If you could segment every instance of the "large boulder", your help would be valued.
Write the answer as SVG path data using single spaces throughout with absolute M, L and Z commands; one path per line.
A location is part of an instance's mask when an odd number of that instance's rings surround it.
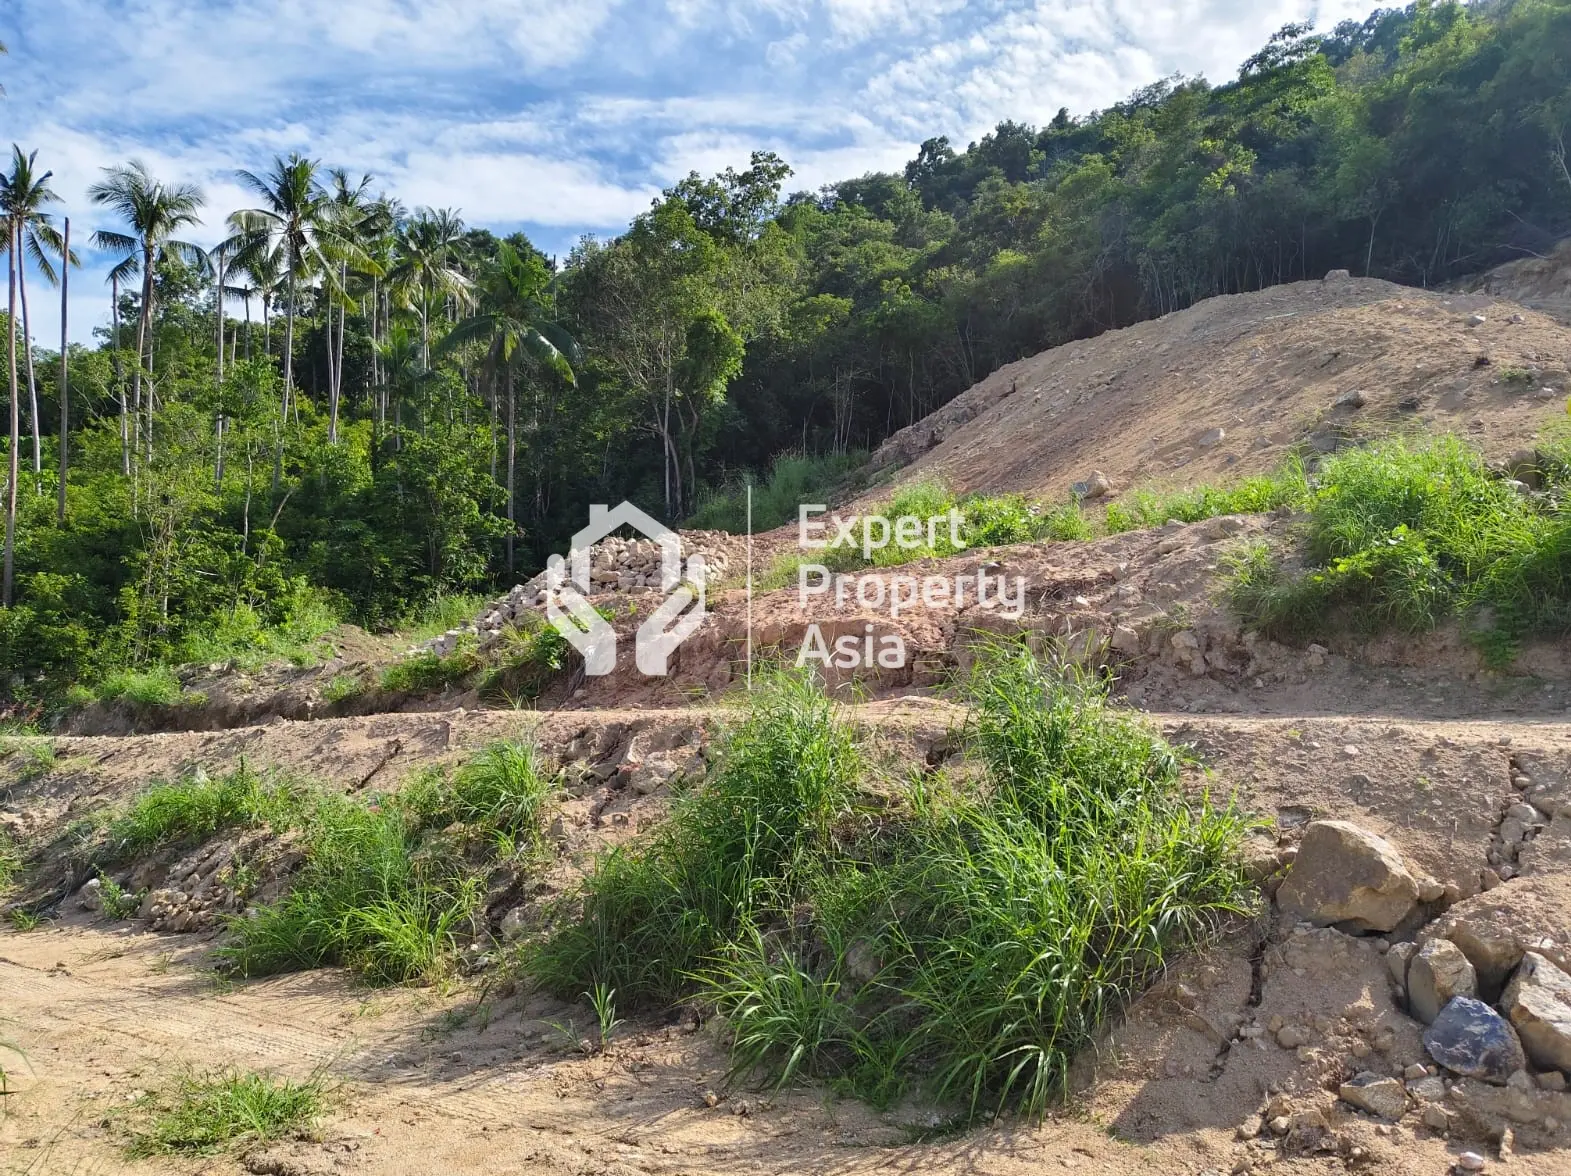
M 1528 951 L 1536 952 L 1563 971 L 1571 972 L 1571 877 L 1549 875 L 1533 875 L 1516 878 L 1484 894 L 1477 895 L 1454 906 L 1421 933 L 1420 939 L 1446 938 L 1457 945 L 1475 968 L 1479 996 L 1487 1000 L 1496 999 Z
M 1520 1037 L 1528 1057 L 1540 1067 L 1571 1071 L 1571 977 L 1539 954 L 1528 951 L 1502 997 L 1501 1007 Z
M 1455 996 L 1475 997 L 1477 993 L 1475 970 L 1462 950 L 1449 940 L 1435 939 L 1424 944 L 1409 962 L 1406 977 L 1409 1006 L 1414 1017 L 1426 1024 L 1432 1023 Z
M 1513 1073 L 1526 1067 L 1526 1058 L 1520 1041 L 1509 1023 L 1489 1006 L 1469 997 L 1459 996 L 1452 1000 L 1423 1034 L 1423 1044 L 1434 1061 L 1461 1076 L 1475 1078 L 1497 1085 L 1505 1085 Z
M 1307 828 L 1291 871 L 1276 896 L 1280 908 L 1322 925 L 1340 924 L 1357 931 L 1392 931 L 1412 917 L 1419 901 L 1419 885 L 1395 846 L 1378 836 L 1343 820 L 1314 821 Z

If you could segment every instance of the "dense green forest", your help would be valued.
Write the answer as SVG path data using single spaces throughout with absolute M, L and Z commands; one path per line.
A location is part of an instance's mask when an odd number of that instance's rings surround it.
M 339 620 L 395 627 L 437 596 L 487 587 L 533 571 L 584 522 L 587 502 L 630 498 L 676 522 L 784 453 L 806 454 L 833 469 L 1013 359 L 1220 295 L 1345 269 L 1424 286 L 1549 248 L 1571 225 L 1571 0 L 1497 0 L 1469 5 L 1424 1 L 1321 34 L 1285 27 L 1226 84 L 1169 78 L 1084 118 L 1064 110 L 1042 129 L 1007 121 L 963 151 L 936 137 L 904 169 L 792 194 L 787 163 L 761 151 L 741 170 L 680 181 L 615 240 L 585 240 L 565 259 L 546 258 L 526 240 L 466 227 L 456 210 L 410 209 L 368 177 L 302 156 L 237 163 L 255 206 L 224 210 L 135 163 L 109 162 L 91 194 L 99 214 L 67 243 L 47 174 L 49 143 L 18 145 L 0 182 L 11 282 L 4 600 L 0 610 L 0 699 L 30 706 L 124 665 L 181 662 L 310 635 Z M 96 345 L 67 348 L 26 334 L 28 312 L 88 249 L 116 260 Z M 199 222 L 226 226 L 223 244 L 204 251 L 186 240 Z

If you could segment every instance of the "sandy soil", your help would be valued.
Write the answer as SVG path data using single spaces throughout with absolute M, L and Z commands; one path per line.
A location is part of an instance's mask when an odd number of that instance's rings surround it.
M 1180 313 L 1051 350 L 1000 369 L 933 415 L 890 438 L 875 455 L 874 465 L 899 466 L 898 482 L 937 477 L 961 491 L 1016 491 L 1060 501 L 1093 470 L 1103 470 L 1117 490 L 1212 483 L 1269 470 L 1301 442 L 1322 451 L 1354 437 L 1408 430 L 1458 433 L 1496 459 L 1523 448 L 1544 425 L 1564 417 L 1571 329 L 1547 315 L 1483 294 L 1437 294 L 1366 279 L 1290 284 L 1255 293 L 1208 300 Z M 1536 373 L 1532 385 L 1503 382 L 1501 372 L 1512 368 Z M 1361 408 L 1337 404 L 1354 391 L 1365 398 Z M 1469 326 L 1474 313 L 1488 321 Z

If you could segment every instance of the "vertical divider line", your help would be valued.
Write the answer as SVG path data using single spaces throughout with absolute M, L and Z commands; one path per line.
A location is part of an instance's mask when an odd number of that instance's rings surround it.
M 753 491 L 750 481 L 746 487 L 747 541 L 746 657 L 746 688 L 750 692 L 752 688 L 753 646 L 753 536 L 752 505 Z

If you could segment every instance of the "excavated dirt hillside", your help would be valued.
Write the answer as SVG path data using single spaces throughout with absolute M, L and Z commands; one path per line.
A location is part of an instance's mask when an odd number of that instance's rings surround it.
M 1191 486 L 1269 470 L 1297 446 L 1325 452 L 1369 435 L 1408 430 L 1463 435 L 1491 457 L 1505 457 L 1528 444 L 1547 422 L 1564 417 L 1571 352 L 1571 328 L 1546 315 L 1488 294 L 1440 294 L 1345 276 L 1208 300 L 1180 313 L 1051 350 L 1002 368 L 929 417 L 895 434 L 874 454 L 874 468 L 899 468 L 898 480 L 940 479 L 959 491 L 1014 491 L 1061 501 L 1092 469 L 1104 471 L 1116 488 Z
M 632 633 L 662 602 L 644 547 L 599 550 L 591 600 L 617 631 L 615 671 L 588 680 L 571 666 L 547 681 L 532 711 L 488 704 L 472 674 L 447 689 L 401 696 L 376 685 L 395 649 L 366 638 L 317 668 L 193 668 L 187 703 L 160 712 L 96 706 L 42 737 L 0 740 L 0 834 L 29 860 L 0 911 L 0 1037 L 26 1053 L 0 1052 L 0 1176 L 85 1172 L 300 1176 L 631 1176 L 1108 1173 L 1112 1176 L 1427 1176 L 1480 1170 L 1563 1176 L 1571 1167 L 1571 987 L 1560 1005 L 1545 977 L 1571 967 L 1571 666 L 1565 641 L 1536 641 L 1501 671 L 1453 627 L 1424 636 L 1283 646 L 1244 629 L 1217 590 L 1228 553 L 1253 540 L 1291 547 L 1292 516 L 1232 516 L 1095 539 L 980 550 L 866 574 L 880 601 L 914 575 L 970 585 L 972 595 L 905 607 L 739 589 L 746 542 L 731 536 L 685 536 L 713 558 L 707 618 L 658 680 L 634 667 Z M 777 1090 L 728 1079 L 727 1026 L 691 1007 L 628 1018 L 603 1050 L 583 1048 L 586 1005 L 547 999 L 505 961 L 517 933 L 571 895 L 601 854 L 656 829 L 682 792 L 702 785 L 744 690 L 748 650 L 793 657 L 816 624 L 825 637 L 898 634 L 911 660 L 829 674 L 877 769 L 862 783 L 869 812 L 914 771 L 974 779 L 965 708 L 949 686 L 988 631 L 1051 647 L 1110 679 L 1119 701 L 1193 756 L 1183 780 L 1189 797 L 1232 798 L 1254 823 L 1243 852 L 1261 913 L 1225 927 L 1207 952 L 1180 959 L 1077 1059 L 1068 1096 L 1039 1123 L 1008 1117 L 959 1133 L 917 1096 L 880 1110 L 813 1083 Z M 874 463 L 900 480 L 942 476 L 958 491 L 1017 491 L 1057 500 L 1095 468 L 1126 488 L 1218 481 L 1393 430 L 1461 433 L 1494 457 L 1514 453 L 1564 413 L 1571 328 L 1488 295 L 1434 294 L 1344 278 L 1226 299 L 1011 365 L 881 449 Z M 351 797 L 376 798 L 503 737 L 533 739 L 554 779 L 540 868 L 491 878 L 452 975 L 430 987 L 367 988 L 341 968 L 238 981 L 215 969 L 226 916 L 286 892 L 301 856 L 288 837 L 256 827 L 150 853 L 101 882 L 70 852 L 85 827 L 160 778 L 246 766 L 303 775 Z M 126 1128 L 148 1093 L 224 1068 L 330 1082 L 327 1115 L 313 1130 L 204 1157 L 129 1159 Z M 1425 1042 L 1441 988 L 1509 1015 L 1534 1055 L 1488 1069 Z M 539 626 L 544 608 L 540 585 L 522 585 L 438 643 L 506 650 L 513 626 Z M 976 603 L 977 584 L 1019 581 L 1018 617 Z M 107 881 L 141 897 L 123 919 L 103 910 Z M 795 541 L 786 527 L 756 544 L 757 570 Z
M 1470 292 L 1506 299 L 1545 313 L 1564 323 L 1571 324 L 1571 239 L 1562 242 L 1547 255 L 1525 257 L 1498 267 L 1478 279 L 1464 283 L 1461 288 Z

